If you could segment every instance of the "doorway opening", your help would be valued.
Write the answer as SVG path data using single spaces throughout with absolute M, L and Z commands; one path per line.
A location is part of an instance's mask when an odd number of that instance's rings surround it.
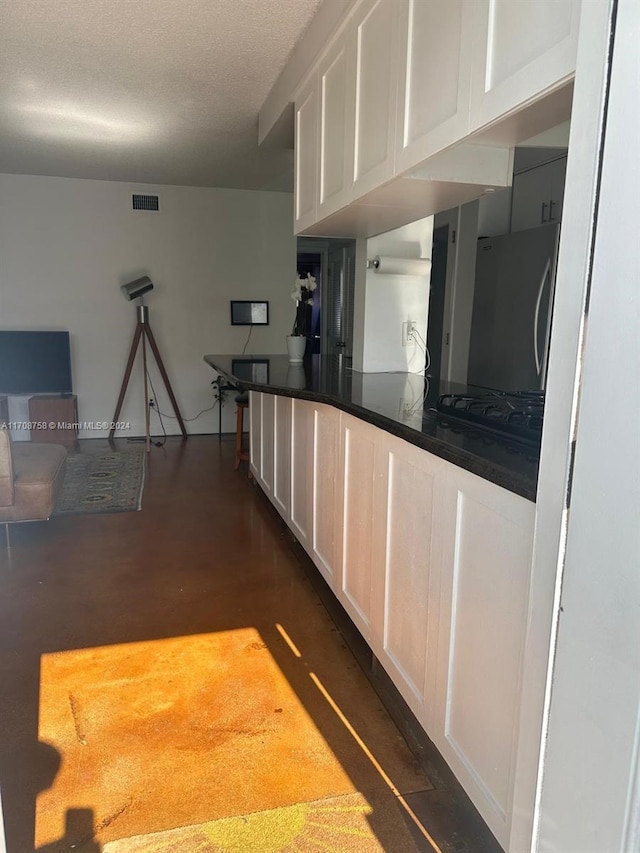
M 315 353 L 334 354 L 351 357 L 353 349 L 353 313 L 355 282 L 355 240 L 344 240 L 324 238 L 303 238 L 297 239 L 297 274 L 305 278 L 309 273 L 315 277 L 317 285 L 311 310 L 311 333 L 306 350 L 307 354 Z

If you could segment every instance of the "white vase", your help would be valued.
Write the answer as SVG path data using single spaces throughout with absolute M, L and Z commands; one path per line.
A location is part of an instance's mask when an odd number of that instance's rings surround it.
M 287 336 L 287 349 L 290 363 L 302 363 L 306 346 L 306 336 Z

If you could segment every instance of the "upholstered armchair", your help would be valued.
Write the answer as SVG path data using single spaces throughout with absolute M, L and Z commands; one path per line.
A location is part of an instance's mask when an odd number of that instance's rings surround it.
M 12 442 L 8 429 L 0 429 L 0 522 L 5 524 L 7 546 L 9 543 L 9 523 L 48 519 L 54 510 L 57 495 L 64 478 L 66 466 L 66 451 L 64 447 L 53 444 L 42 444 L 27 442 Z

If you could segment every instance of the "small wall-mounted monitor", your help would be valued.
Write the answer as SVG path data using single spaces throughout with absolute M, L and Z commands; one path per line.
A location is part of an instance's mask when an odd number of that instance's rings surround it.
M 231 310 L 231 325 L 269 325 L 269 305 L 268 301 L 231 300 L 230 304 Z

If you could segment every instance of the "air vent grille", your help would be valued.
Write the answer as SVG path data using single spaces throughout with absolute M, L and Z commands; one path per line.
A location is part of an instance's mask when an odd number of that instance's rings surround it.
M 132 210 L 159 212 L 159 196 L 155 195 L 132 194 Z

